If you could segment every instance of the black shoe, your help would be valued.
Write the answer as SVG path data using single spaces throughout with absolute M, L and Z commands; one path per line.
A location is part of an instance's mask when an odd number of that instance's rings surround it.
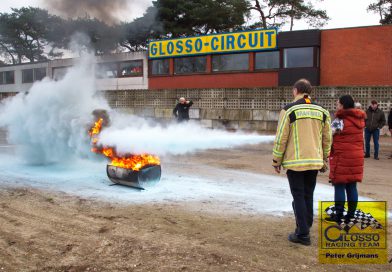
M 367 154 L 363 157 L 366 158 L 370 158 L 370 155 L 367 155 Z
M 342 222 L 343 216 L 339 216 L 335 214 L 333 214 L 329 217 L 325 218 L 325 221 L 330 222 L 335 222 L 339 224 Z
M 379 158 L 378 157 L 374 157 L 375 160 L 379 160 Z
M 299 243 L 303 245 L 309 246 L 311 244 L 310 237 L 309 235 L 298 235 L 294 232 L 290 234 L 289 233 L 288 240 L 291 242 L 295 243 Z
M 346 214 L 343 218 L 343 219 L 346 224 L 350 223 L 354 218 L 355 220 L 355 216 L 351 214 Z

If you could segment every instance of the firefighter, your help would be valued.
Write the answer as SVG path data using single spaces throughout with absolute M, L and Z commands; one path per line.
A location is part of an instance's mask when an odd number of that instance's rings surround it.
M 280 173 L 282 167 L 287 169 L 287 175 L 290 188 L 293 199 L 293 208 L 297 226 L 294 232 L 287 237 L 290 242 L 308 245 L 311 243 L 309 233 L 310 228 L 313 222 L 313 197 L 318 171 L 325 171 L 328 165 L 327 160 L 330 150 L 332 137 L 330 123 L 330 115 L 327 110 L 313 102 L 309 95 L 311 93 L 312 87 L 309 81 L 305 79 L 300 79 L 294 84 L 293 89 L 294 102 L 287 105 L 281 110 L 273 151 L 273 166 L 276 172 Z

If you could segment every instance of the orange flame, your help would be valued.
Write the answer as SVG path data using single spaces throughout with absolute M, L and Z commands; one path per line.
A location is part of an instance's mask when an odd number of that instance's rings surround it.
M 97 136 L 100 132 L 102 128 L 103 118 L 100 118 L 99 120 L 95 122 L 93 127 L 89 130 L 89 135 L 92 137 Z
M 98 154 L 102 154 L 111 160 L 110 166 L 111 165 L 127 169 L 131 169 L 135 171 L 139 171 L 142 168 L 148 165 L 160 165 L 160 161 L 159 157 L 147 154 L 133 155 L 118 156 L 114 148 L 108 147 L 101 147 L 97 146 L 99 138 L 98 137 L 99 133 L 101 132 L 103 119 L 101 118 L 97 121 L 96 121 L 89 131 L 89 134 L 91 138 L 91 142 L 92 146 L 91 151 Z

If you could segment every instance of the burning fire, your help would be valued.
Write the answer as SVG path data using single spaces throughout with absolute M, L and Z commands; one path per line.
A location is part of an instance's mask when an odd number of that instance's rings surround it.
M 150 165 L 160 165 L 159 157 L 147 154 L 119 156 L 116 152 L 114 148 L 108 147 L 103 147 L 97 146 L 98 140 L 99 140 L 98 136 L 102 128 L 103 120 L 104 119 L 100 118 L 94 124 L 89 131 L 89 134 L 91 138 L 91 142 L 92 146 L 91 151 L 95 153 L 102 154 L 111 160 L 110 165 L 127 169 L 131 169 L 135 171 L 138 171 L 145 166 Z

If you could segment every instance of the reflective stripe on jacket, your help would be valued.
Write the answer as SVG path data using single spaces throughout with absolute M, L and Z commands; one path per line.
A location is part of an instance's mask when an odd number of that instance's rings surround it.
M 307 95 L 302 94 L 297 96 L 293 102 L 282 109 L 279 119 L 273 151 L 273 165 L 277 166 L 281 164 L 284 168 L 297 171 L 318 170 L 322 168 L 329 155 L 331 144 L 332 135 L 330 125 L 330 113 L 322 107 L 312 102 Z

